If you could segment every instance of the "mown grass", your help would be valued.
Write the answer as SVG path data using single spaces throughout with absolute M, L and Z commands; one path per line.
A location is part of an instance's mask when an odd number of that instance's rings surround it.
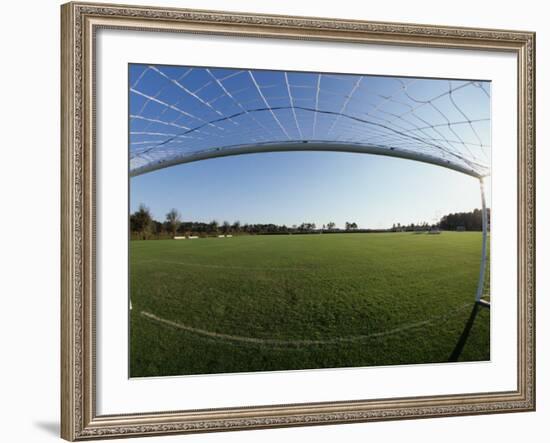
M 344 367 L 489 360 L 490 312 L 485 308 L 477 310 L 471 328 L 464 333 L 473 309 L 480 261 L 481 233 L 444 233 L 439 235 L 402 233 L 269 236 L 246 236 L 223 239 L 136 241 L 130 243 L 130 282 L 131 300 L 130 371 L 131 377 Z

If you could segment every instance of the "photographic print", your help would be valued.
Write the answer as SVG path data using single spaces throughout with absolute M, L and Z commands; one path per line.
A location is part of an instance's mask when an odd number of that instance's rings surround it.
M 444 363 L 490 360 L 490 268 L 491 82 L 481 80 L 401 77 L 339 73 L 276 71 L 234 68 L 132 64 L 128 66 L 129 128 L 129 253 L 130 377 L 140 377 Z
M 533 411 L 535 407 L 535 36 L 534 32 L 295 16 L 72 2 L 61 7 L 61 436 L 68 440 L 145 436 Z

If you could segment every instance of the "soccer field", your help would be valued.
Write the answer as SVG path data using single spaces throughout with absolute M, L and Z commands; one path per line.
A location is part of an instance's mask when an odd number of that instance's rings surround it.
M 445 232 L 440 235 L 405 233 L 373 234 L 264 235 L 188 240 L 130 241 L 130 296 L 132 304 L 130 330 L 130 373 L 131 377 L 323 368 L 488 360 L 490 356 L 490 310 L 474 306 L 481 251 L 481 232 Z

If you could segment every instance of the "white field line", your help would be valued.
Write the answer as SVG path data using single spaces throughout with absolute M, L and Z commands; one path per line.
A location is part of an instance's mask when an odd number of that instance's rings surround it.
M 435 316 L 426 320 L 406 324 L 397 328 L 370 334 L 335 338 L 323 340 L 308 340 L 304 339 L 292 340 L 266 339 L 234 335 L 219 333 L 189 326 L 185 324 L 162 318 L 142 310 L 141 315 L 149 319 L 173 328 L 189 332 L 206 337 L 247 344 L 256 344 L 283 347 L 287 347 L 305 345 L 327 345 L 360 341 L 399 333 L 404 331 L 421 327 L 439 321 L 445 321 L 467 308 L 471 308 L 473 303 L 467 303 L 445 315 L 439 316 Z

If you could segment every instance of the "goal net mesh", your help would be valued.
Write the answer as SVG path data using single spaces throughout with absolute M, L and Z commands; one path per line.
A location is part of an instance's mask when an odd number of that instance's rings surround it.
M 394 156 L 432 158 L 480 177 L 490 174 L 490 82 L 471 80 L 426 79 L 359 75 L 209 68 L 132 64 L 129 69 L 129 136 L 130 174 L 137 175 L 166 166 L 188 161 L 198 154 L 212 152 L 226 155 L 236 148 L 244 146 L 255 146 L 255 152 L 270 151 L 275 144 L 281 145 L 301 143 L 329 143 L 344 146 L 367 146 Z

